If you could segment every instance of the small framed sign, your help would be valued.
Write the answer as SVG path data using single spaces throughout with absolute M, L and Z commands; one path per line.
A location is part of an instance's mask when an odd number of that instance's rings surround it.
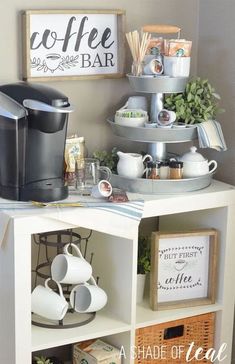
M 27 80 L 46 81 L 51 81 L 68 79 L 101 78 L 114 78 L 123 77 L 124 57 L 124 16 L 125 12 L 122 10 L 49 10 L 45 11 L 37 10 L 29 10 L 24 12 L 23 17 L 23 31 L 24 37 L 23 48 L 23 79 Z
M 217 230 L 213 229 L 204 229 L 195 231 L 171 233 L 156 232 L 152 234 L 151 253 L 150 295 L 150 303 L 153 310 L 169 309 L 207 304 L 212 304 L 215 302 L 216 280 L 216 275 L 218 248 Z

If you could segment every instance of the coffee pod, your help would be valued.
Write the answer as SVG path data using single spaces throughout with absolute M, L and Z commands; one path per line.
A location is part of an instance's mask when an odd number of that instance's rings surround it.
M 176 119 L 176 113 L 174 111 L 170 111 L 165 109 L 163 109 L 158 113 L 157 118 L 157 122 L 160 127 L 171 127 L 173 123 Z
M 162 62 L 158 59 L 153 59 L 147 63 L 144 67 L 144 71 L 143 69 L 144 74 L 149 75 L 161 75 L 163 72 L 163 66 Z
M 109 197 L 112 193 L 112 186 L 109 181 L 105 180 L 101 180 L 97 185 L 93 186 L 92 190 L 91 195 L 96 198 L 105 198 Z

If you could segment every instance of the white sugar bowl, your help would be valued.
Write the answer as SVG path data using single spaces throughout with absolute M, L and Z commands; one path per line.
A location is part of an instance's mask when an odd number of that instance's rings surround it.
M 190 178 L 197 177 L 208 174 L 208 173 L 212 173 L 216 170 L 217 166 L 217 162 L 215 160 L 211 160 L 209 163 L 200 153 L 196 152 L 198 150 L 197 149 L 194 145 L 190 148 L 190 152 L 185 153 L 180 159 L 183 163 L 183 178 Z M 212 169 L 210 169 L 211 164 L 212 165 L 213 165 Z

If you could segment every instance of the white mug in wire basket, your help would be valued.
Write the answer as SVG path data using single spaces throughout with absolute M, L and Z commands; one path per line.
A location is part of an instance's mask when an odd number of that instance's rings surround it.
M 107 295 L 105 291 L 97 285 L 95 280 L 92 276 L 90 280 L 91 283 L 86 282 L 86 283 L 75 286 L 72 290 L 70 294 L 70 304 L 73 309 L 77 312 L 82 313 L 95 312 L 100 310 L 106 305 L 107 301 Z
M 51 275 L 54 280 L 61 283 L 68 284 L 76 284 L 85 282 L 91 278 L 92 272 L 92 268 L 90 264 L 85 260 L 81 253 L 79 248 L 73 243 L 65 245 L 64 249 L 64 253 L 56 256 L 53 260 L 51 266 Z M 77 257 L 68 251 L 68 250 L 70 246 L 77 253 Z
M 56 282 L 59 290 L 59 294 L 53 291 L 48 285 L 48 283 L 52 278 L 48 278 L 45 282 L 45 286 L 39 285 L 35 287 L 31 295 L 31 311 L 36 314 L 42 317 L 53 320 L 62 320 L 67 312 L 68 308 L 68 303 L 65 298 L 60 283 Z

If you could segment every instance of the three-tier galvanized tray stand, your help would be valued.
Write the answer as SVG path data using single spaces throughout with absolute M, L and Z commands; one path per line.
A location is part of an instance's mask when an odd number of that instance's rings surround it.
M 157 160 L 161 161 L 167 159 L 167 144 L 189 142 L 197 139 L 197 128 L 193 126 L 183 128 L 173 127 L 169 129 L 160 128 L 132 127 L 119 125 L 114 122 L 114 117 L 111 117 L 107 120 L 110 125 L 114 134 L 132 141 L 144 142 L 148 144 L 147 151 Z M 211 172 L 209 174 L 195 178 L 190 178 L 179 180 L 149 180 L 141 178 L 134 179 L 112 174 L 112 181 L 114 187 L 122 188 L 128 191 L 146 194 L 171 193 L 183 193 L 202 189 L 210 185 L 212 177 Z M 173 93 L 179 93 L 184 92 L 188 79 L 187 77 L 157 77 L 135 76 L 128 74 L 127 76 L 132 87 L 137 92 L 146 93 L 151 94 L 151 108 L 150 117 L 151 123 L 156 122 L 158 112 L 163 109 L 164 99 L 164 94 Z

